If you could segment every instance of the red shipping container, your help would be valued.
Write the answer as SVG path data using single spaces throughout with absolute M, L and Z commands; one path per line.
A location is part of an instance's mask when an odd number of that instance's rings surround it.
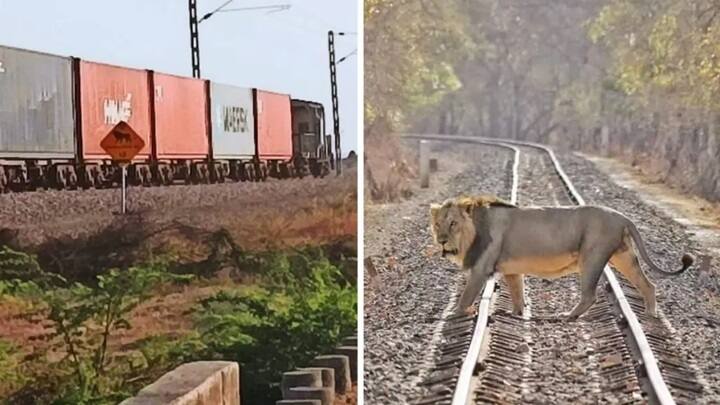
M 83 159 L 107 159 L 111 158 L 100 148 L 100 142 L 120 120 L 125 121 L 134 129 L 145 142 L 145 146 L 135 159 L 146 159 L 150 157 L 151 151 L 150 97 L 149 96 L 148 71 L 120 67 L 84 61 L 80 61 L 80 84 L 81 98 L 80 105 L 82 117 L 82 143 Z
M 156 150 L 158 159 L 203 159 L 209 156 L 208 124 L 206 116 L 208 99 L 206 93 L 205 81 L 200 79 L 188 78 L 158 73 L 154 73 L 155 100 Z
M 256 129 L 259 158 L 267 160 L 289 160 L 292 156 L 293 149 L 292 138 L 291 101 L 289 95 L 274 93 L 255 89 L 255 93 L 257 121 L 257 127 Z

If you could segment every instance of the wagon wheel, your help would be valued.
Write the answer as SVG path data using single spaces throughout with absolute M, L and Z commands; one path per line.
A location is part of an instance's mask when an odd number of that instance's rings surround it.
M 58 190 L 62 190 L 66 188 L 67 184 L 67 182 L 66 177 L 64 172 L 61 168 L 57 167 L 55 169 L 55 173 L 54 180 L 55 186 Z
M 195 184 L 199 181 L 197 179 L 199 176 L 198 171 L 195 165 L 188 165 L 190 166 L 185 166 L 185 167 L 182 171 L 185 175 L 185 183 L 186 185 Z
M 152 185 L 152 177 L 150 171 L 145 167 L 144 167 L 140 169 L 140 178 L 142 186 L 147 187 L 153 186 Z
M 172 171 L 167 167 L 165 167 L 161 172 L 163 183 L 167 186 L 169 186 L 173 184 L 174 180 L 174 176 Z
M 211 164 L 207 169 L 208 173 L 209 181 L 209 183 L 215 183 L 219 182 L 218 179 L 218 173 L 215 166 Z
M 160 166 L 155 166 L 150 168 L 151 185 L 154 186 L 160 186 L 164 185 L 164 183 L 163 174 Z
M 92 187 L 92 176 L 90 168 L 86 166 L 81 166 L 80 169 L 79 182 L 79 186 L 84 190 L 86 190 Z M 44 175 L 43 178 L 45 177 Z
M 68 188 L 72 190 L 76 190 L 78 187 L 78 177 L 75 171 L 72 168 L 68 170 L 67 180 Z
M 200 169 L 201 177 L 201 183 L 205 184 L 209 184 L 210 182 L 210 177 L 209 168 L 205 165 L 203 164 Z
M 242 164 L 239 168 L 238 177 L 239 181 L 245 182 L 250 180 L 249 169 L 249 165 L 245 164 Z
M 5 170 L 1 165 L 0 168 L 0 194 L 4 193 L 7 191 L 8 185 L 8 180 L 6 175 Z
M 256 181 L 255 174 L 255 169 L 254 165 L 250 164 L 246 166 L 246 171 L 245 169 L 246 175 L 246 177 L 247 181 L 251 181 L 252 182 Z
M 216 167 L 217 177 L 217 182 L 220 183 L 225 183 L 225 182 L 227 175 L 222 165 L 218 164 Z
M 99 189 L 103 188 L 105 185 L 105 179 L 101 171 L 97 167 L 93 167 L 91 170 L 92 185 L 93 183 L 94 188 Z
M 290 173 L 289 166 L 288 164 L 282 164 L 280 167 L 280 176 L 279 176 L 281 179 L 285 179 L 290 177 Z

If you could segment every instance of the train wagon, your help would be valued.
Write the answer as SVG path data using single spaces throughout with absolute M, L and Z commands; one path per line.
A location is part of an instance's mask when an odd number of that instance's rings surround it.
M 145 144 L 143 148 L 133 160 L 129 168 L 129 180 L 131 184 L 151 184 L 152 134 L 152 102 L 150 94 L 151 85 L 148 71 L 79 60 L 76 79 L 79 84 L 79 98 L 76 102 L 79 110 L 80 140 L 78 157 L 82 164 L 78 166 L 81 185 L 90 185 L 100 187 L 119 180 L 120 172 L 109 156 L 100 146 L 102 140 L 119 121 L 126 121 L 143 140 Z
M 292 162 L 293 155 L 291 105 L 289 95 L 254 89 L 256 132 L 257 158 L 260 162 L 259 169 L 263 171 L 263 177 L 269 176 L 279 178 L 293 177 L 294 173 Z
M 291 99 L 292 115 L 292 124 L 293 144 L 295 168 L 304 175 L 306 171 L 316 177 L 326 175 L 331 168 L 331 136 L 325 135 L 325 121 L 324 108 L 321 103 L 297 99 Z
M 207 88 L 209 83 L 204 80 L 151 72 L 153 88 L 154 135 L 152 173 L 152 179 L 155 184 L 170 184 L 180 179 L 186 183 L 203 183 L 223 181 L 225 177 L 210 160 L 208 105 Z
M 70 58 L 8 47 L 0 46 L 0 192 L 7 189 L 20 190 L 44 187 L 76 180 L 73 162 L 76 154 L 73 79 L 73 63 Z
M 256 143 L 255 106 L 253 90 L 249 88 L 245 88 L 212 82 L 209 83 L 209 96 L 212 148 L 213 161 L 220 165 L 221 174 L 235 181 L 253 180 L 257 177 L 255 172 L 256 160 Z
M 261 181 L 269 176 L 278 178 L 301 177 L 309 173 L 318 176 L 325 175 L 332 160 L 329 137 L 325 136 L 324 111 L 321 104 L 302 100 L 291 100 L 290 95 L 215 83 L 210 81 L 112 65 L 0 46 L 0 192 L 10 190 L 21 191 L 42 188 L 68 189 L 112 186 L 120 181 L 120 168 L 100 146 L 101 141 L 118 122 L 127 122 L 146 144 L 129 164 L 128 183 L 135 185 L 168 185 L 178 180 L 188 183 L 210 183 L 226 181 Z

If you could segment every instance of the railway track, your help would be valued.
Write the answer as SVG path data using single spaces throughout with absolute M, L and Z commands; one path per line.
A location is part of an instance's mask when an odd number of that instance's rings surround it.
M 668 321 L 644 316 L 642 299 L 628 283 L 606 265 L 597 301 L 578 322 L 566 322 L 558 315 L 578 300 L 575 277 L 565 277 L 552 282 L 526 277 L 526 309 L 522 318 L 511 314 L 511 299 L 501 280 L 488 280 L 479 300 L 477 317 L 451 316 L 446 319 L 434 369 L 423 383 L 428 393 L 414 404 L 525 403 L 695 403 L 704 390 L 693 368 L 668 345 L 670 328 Z M 544 205 L 584 205 L 585 201 L 576 190 L 552 151 L 544 146 L 524 142 L 454 136 L 409 135 L 408 138 L 489 145 L 512 150 L 514 155 L 510 196 L 512 203 Z M 520 170 L 531 174 L 525 178 L 520 177 Z

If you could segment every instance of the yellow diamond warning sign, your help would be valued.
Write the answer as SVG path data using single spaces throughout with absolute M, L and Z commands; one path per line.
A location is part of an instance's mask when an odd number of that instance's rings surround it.
M 120 121 L 108 134 L 101 142 L 100 146 L 110 155 L 113 160 L 120 161 L 128 161 L 133 159 L 144 147 L 145 143 L 141 137 L 124 121 Z

